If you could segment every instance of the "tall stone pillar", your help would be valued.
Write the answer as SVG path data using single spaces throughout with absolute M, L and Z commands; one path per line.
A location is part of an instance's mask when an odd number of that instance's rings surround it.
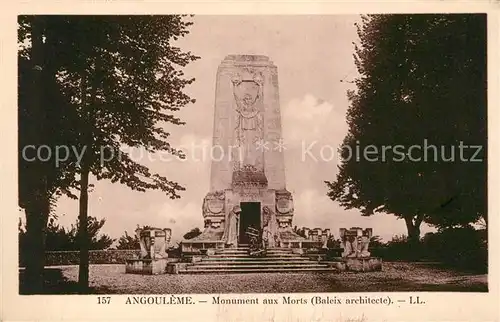
M 268 57 L 260 55 L 229 55 L 223 60 L 218 69 L 216 79 L 216 85 L 212 151 L 213 159 L 211 164 L 210 191 L 204 199 L 203 212 L 205 223 L 205 231 L 195 239 L 186 241 L 185 244 L 195 247 L 197 243 L 212 244 L 216 247 L 224 247 L 223 237 L 229 223 L 228 217 L 231 210 L 240 206 L 241 212 L 233 222 L 237 222 L 237 229 L 230 229 L 241 235 L 247 225 L 261 230 L 267 222 L 263 217 L 263 209 L 273 214 L 273 226 L 278 234 L 287 232 L 288 239 L 301 239 L 291 231 L 293 212 L 293 200 L 290 192 L 286 190 L 283 144 L 277 68 Z

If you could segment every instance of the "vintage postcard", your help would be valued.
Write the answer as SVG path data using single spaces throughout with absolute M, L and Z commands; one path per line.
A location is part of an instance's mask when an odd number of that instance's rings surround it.
M 318 321 L 498 321 L 498 236 L 494 233 L 499 221 L 495 198 L 499 177 L 493 161 L 498 154 L 498 123 L 499 17 L 498 5 L 486 2 L 344 3 L 249 3 L 154 3 L 107 1 L 91 3 L 25 2 L 9 9 L 2 24 L 6 74 L 3 81 L 7 101 L 2 120 L 6 147 L 2 170 L 2 283 L 1 320 Z

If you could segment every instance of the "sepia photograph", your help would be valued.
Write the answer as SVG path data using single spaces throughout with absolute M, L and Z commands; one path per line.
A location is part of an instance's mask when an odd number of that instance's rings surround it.
M 134 294 L 263 294 L 393 292 L 449 292 L 487 293 L 491 287 L 488 282 L 488 15 L 484 13 L 390 13 L 378 14 L 266 15 L 17 15 L 17 70 L 18 286 L 19 295 Z M 210 297 L 211 304 L 236 304 L 229 297 Z M 141 297 L 131 296 L 126 301 L 141 301 Z

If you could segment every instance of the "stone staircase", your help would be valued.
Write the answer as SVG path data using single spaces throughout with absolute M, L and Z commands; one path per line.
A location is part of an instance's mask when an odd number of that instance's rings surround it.
M 179 271 L 179 274 L 227 273 L 252 273 L 275 272 L 332 272 L 337 270 L 319 262 L 298 254 L 294 254 L 291 248 L 275 248 L 267 250 L 266 256 L 260 257 L 252 257 L 248 255 L 249 246 L 241 245 L 237 248 L 216 250 L 215 254 L 202 257 L 200 261 L 189 264 Z

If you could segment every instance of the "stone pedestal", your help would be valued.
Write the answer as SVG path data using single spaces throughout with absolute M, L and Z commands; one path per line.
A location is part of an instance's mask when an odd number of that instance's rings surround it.
M 343 261 L 345 265 L 347 271 L 360 272 L 382 271 L 382 259 L 373 257 L 369 257 L 367 258 L 345 258 Z
M 313 243 L 314 247 L 326 249 L 327 247 L 328 240 L 330 236 L 330 229 L 313 228 L 315 229 L 304 228 L 304 233 L 305 235 L 307 240 Z
M 336 268 L 340 271 L 367 272 L 382 270 L 382 259 L 374 257 L 371 257 L 369 250 L 369 245 L 370 239 L 373 233 L 371 228 L 363 229 L 359 227 L 353 227 L 349 229 L 343 228 L 340 229 L 340 236 L 342 243 L 342 257 L 335 259 L 329 263 L 331 266 Z
M 176 262 L 171 262 L 167 264 L 166 271 L 169 274 L 179 274 L 180 271 L 185 270 L 188 265 L 189 265 L 188 263 Z
M 369 257 L 365 258 L 340 258 L 328 261 L 323 261 L 330 266 L 334 268 L 340 272 L 346 271 L 355 272 L 365 272 L 382 271 L 382 259 L 374 257 Z
M 168 261 L 168 259 L 126 259 L 126 273 L 130 274 L 134 274 L 151 275 L 165 274 Z

